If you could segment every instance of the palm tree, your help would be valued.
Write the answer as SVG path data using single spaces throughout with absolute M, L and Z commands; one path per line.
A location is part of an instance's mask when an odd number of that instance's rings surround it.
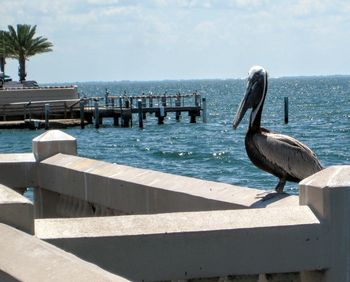
M 7 42 L 9 50 L 11 57 L 18 59 L 19 63 L 19 79 L 21 82 L 26 80 L 26 67 L 25 62 L 32 56 L 38 54 L 52 51 L 51 47 L 54 45 L 46 39 L 40 36 L 34 38 L 36 31 L 36 25 L 32 26 L 24 24 L 17 24 L 17 29 L 10 25 L 8 27 L 8 31 L 5 35 L 5 39 Z
M 5 38 L 5 35 L 6 31 L 0 30 L 0 70 L 3 74 L 5 71 L 6 58 L 10 57 L 9 56 L 9 54 L 7 46 L 7 42 Z

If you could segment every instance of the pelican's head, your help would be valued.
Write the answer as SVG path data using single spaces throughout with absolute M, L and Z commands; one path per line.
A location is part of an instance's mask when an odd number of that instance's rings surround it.
M 266 94 L 267 88 L 267 71 L 263 67 L 259 66 L 253 66 L 249 71 L 248 76 L 246 90 L 245 94 L 240 104 L 237 112 L 233 122 L 233 128 L 236 129 L 239 124 L 244 116 L 246 112 L 249 108 L 252 108 L 252 112 L 250 121 L 252 125 L 257 113 L 262 105 Z

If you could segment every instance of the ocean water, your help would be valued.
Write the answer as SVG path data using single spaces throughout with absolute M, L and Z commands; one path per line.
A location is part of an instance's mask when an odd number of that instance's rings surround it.
M 90 96 L 104 96 L 106 87 L 113 95 L 120 95 L 125 91 L 130 95 L 139 95 L 143 92 L 162 93 L 192 92 L 196 90 L 207 99 L 207 115 L 208 123 L 203 123 L 199 117 L 197 124 L 190 124 L 188 116 L 183 114 L 181 121 L 176 123 L 175 114 L 168 114 L 163 125 L 158 125 L 155 116 L 147 116 L 144 129 L 138 129 L 137 124 L 132 128 L 117 128 L 112 126 L 112 120 L 104 119 L 104 125 L 98 129 L 91 127 L 83 130 L 78 127 L 63 130 L 77 138 L 79 155 L 90 158 L 142 168 L 155 170 L 265 190 L 273 189 L 278 182 L 277 178 L 256 168 L 247 157 L 244 145 L 244 138 L 248 124 L 249 114 L 247 113 L 237 130 L 233 130 L 231 124 L 239 103 L 245 91 L 246 80 L 188 80 L 184 81 L 123 82 L 99 82 L 77 83 L 81 95 Z M 292 136 L 309 146 L 317 155 L 324 166 L 350 164 L 350 77 L 345 76 L 337 77 L 321 77 L 277 78 L 269 80 L 269 87 L 262 118 L 262 125 L 268 129 Z M 31 152 L 31 139 L 44 132 L 43 130 L 0 130 L 0 153 Z M 284 99 L 289 96 L 289 123 L 284 125 Z M 298 194 L 298 185 L 294 183 L 287 183 L 285 190 L 290 193 Z

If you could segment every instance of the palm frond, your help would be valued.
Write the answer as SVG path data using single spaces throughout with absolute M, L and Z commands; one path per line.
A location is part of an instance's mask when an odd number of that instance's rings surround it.
M 5 39 L 7 45 L 6 47 L 11 57 L 19 60 L 20 64 L 20 73 L 22 73 L 20 80 L 25 80 L 25 70 L 21 71 L 21 67 L 25 68 L 25 61 L 29 59 L 29 57 L 39 54 L 52 51 L 53 44 L 47 40 L 47 38 L 40 37 L 35 37 L 36 31 L 36 25 L 33 26 L 25 24 L 17 24 L 16 29 L 10 25 L 8 27 L 8 31 L 5 35 Z

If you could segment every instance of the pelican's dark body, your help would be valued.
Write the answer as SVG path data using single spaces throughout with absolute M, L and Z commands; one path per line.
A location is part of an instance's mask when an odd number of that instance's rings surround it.
M 274 163 L 266 158 L 259 150 L 256 146 L 254 139 L 259 135 L 264 139 L 268 138 L 263 135 L 271 132 L 264 128 L 260 128 L 260 130 L 256 132 L 249 130 L 248 131 L 245 138 L 245 145 L 247 154 L 249 158 L 255 166 L 281 179 L 283 178 L 287 181 L 298 182 L 302 180 L 302 178 L 297 178 L 291 175 L 285 170 L 278 166 L 278 164 Z
M 279 178 L 279 182 L 275 189 L 279 192 L 282 192 L 286 181 L 298 182 L 307 177 L 321 170 L 322 167 L 315 154 L 308 147 L 292 137 L 272 132 L 266 129 L 261 127 L 261 117 L 264 103 L 267 91 L 267 72 L 261 67 L 254 67 L 249 71 L 249 75 L 246 94 L 242 100 L 233 123 L 233 127 L 236 128 L 242 119 L 247 109 L 252 108 L 252 112 L 250 118 L 249 127 L 245 139 L 245 146 L 249 158 L 255 166 Z

